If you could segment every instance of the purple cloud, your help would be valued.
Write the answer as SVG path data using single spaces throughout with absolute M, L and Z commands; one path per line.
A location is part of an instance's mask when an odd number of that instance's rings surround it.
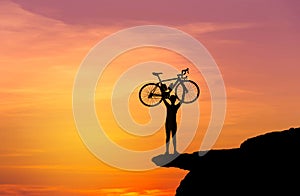
M 299 19 L 299 5 L 299 1 L 276 1 L 268 0 L 264 1 L 256 0 L 231 0 L 225 1 L 221 0 L 205 1 L 194 0 L 190 1 L 172 0 L 174 1 L 162 1 L 156 0 L 150 1 L 130 0 L 132 1 L 112 0 L 89 0 L 83 1 L 39 0 L 11 0 L 17 3 L 25 9 L 35 13 L 71 24 L 90 25 L 101 25 L 118 23 L 122 23 L 128 21 L 145 21 L 153 23 L 175 25 L 198 22 L 244 22 L 275 21 L 288 19 L 293 20 Z

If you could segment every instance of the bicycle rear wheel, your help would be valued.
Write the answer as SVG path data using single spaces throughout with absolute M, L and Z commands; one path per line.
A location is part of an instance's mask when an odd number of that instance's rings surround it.
M 162 93 L 161 89 L 158 84 L 154 83 L 148 83 L 144 85 L 143 85 L 140 90 L 139 93 L 139 98 L 142 103 L 146 106 L 151 107 L 153 107 L 161 103 L 162 99 Z
M 190 80 L 185 80 L 180 84 L 178 84 L 175 88 L 175 92 L 177 96 L 183 104 L 184 103 L 191 103 L 195 101 L 199 97 L 200 93 L 200 89 L 199 87 L 194 81 Z

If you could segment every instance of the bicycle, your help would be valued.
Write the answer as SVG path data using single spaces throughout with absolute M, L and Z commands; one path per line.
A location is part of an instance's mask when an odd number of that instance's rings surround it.
M 177 77 L 163 80 L 159 76 L 164 73 L 160 72 L 153 72 L 152 74 L 158 78 L 159 82 L 153 82 L 147 83 L 142 86 L 139 91 L 139 98 L 142 104 L 149 107 L 153 107 L 159 105 L 162 101 L 163 98 L 169 98 L 172 92 L 177 96 L 180 102 L 188 104 L 194 102 L 199 97 L 200 93 L 200 89 L 196 82 L 188 79 L 187 73 L 189 74 L 189 68 L 187 68 L 182 70 L 180 74 L 177 74 Z M 170 84 L 168 87 L 165 83 L 175 81 L 175 82 Z

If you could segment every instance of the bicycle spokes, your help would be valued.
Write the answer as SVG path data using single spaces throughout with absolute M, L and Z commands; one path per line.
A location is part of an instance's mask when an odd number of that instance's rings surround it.
M 182 81 L 182 83 L 175 88 L 175 92 L 178 98 L 184 103 L 191 103 L 195 101 L 199 96 L 200 92 L 200 90 L 197 84 L 193 81 L 189 80 L 184 80 L 186 81 Z
M 141 89 L 140 88 L 139 97 L 140 101 L 145 105 L 149 107 L 152 107 L 158 105 L 162 100 L 162 92 L 158 84 L 154 83 L 150 83 L 143 85 Z

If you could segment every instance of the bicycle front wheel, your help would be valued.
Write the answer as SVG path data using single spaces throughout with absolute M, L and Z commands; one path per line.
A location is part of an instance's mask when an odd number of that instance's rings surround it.
M 177 96 L 183 104 L 184 103 L 191 103 L 195 101 L 199 97 L 200 93 L 200 89 L 199 87 L 194 81 L 190 80 L 185 80 L 183 81 L 175 87 L 175 92 Z
M 144 85 L 143 85 L 140 90 L 139 93 L 139 98 L 142 103 L 146 106 L 151 107 L 153 107 L 161 103 L 162 99 L 162 93 L 161 89 L 158 84 L 154 83 L 148 83 Z

